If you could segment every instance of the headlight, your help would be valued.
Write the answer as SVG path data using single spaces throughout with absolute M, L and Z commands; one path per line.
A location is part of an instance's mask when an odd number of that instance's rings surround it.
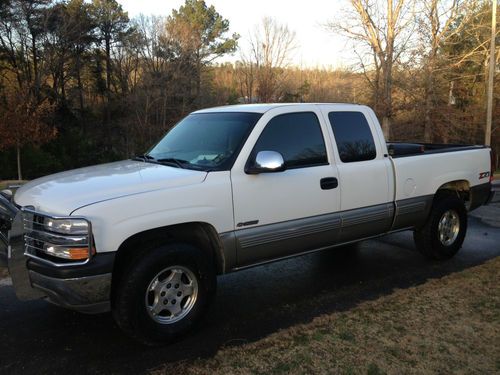
M 70 261 L 87 261 L 95 252 L 91 231 L 91 226 L 89 221 L 83 218 L 77 218 L 69 217 L 57 218 L 47 215 L 41 214 L 25 209 L 23 213 L 25 236 L 25 254 L 36 258 L 54 262 L 54 258 L 47 258 L 45 255 Z
M 89 230 L 88 222 L 82 219 L 59 219 L 45 218 L 44 223 L 44 228 L 48 231 L 65 234 L 74 235 L 84 235 L 88 234 Z

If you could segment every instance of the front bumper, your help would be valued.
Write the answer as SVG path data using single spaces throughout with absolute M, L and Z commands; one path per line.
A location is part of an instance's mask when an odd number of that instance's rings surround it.
M 59 279 L 44 275 L 33 271 L 29 271 L 30 282 L 33 288 L 43 292 L 48 300 L 53 303 L 60 306 L 85 313 L 98 313 L 105 312 L 110 310 L 110 304 L 109 300 L 111 283 L 111 273 L 70 279 Z
M 60 267 L 56 267 L 41 263 L 25 255 L 24 231 L 21 211 L 4 197 L 0 195 L 0 227 L 2 231 L 0 235 L 0 265 L 7 266 L 17 297 L 21 300 L 30 300 L 44 298 L 53 303 L 63 307 L 87 313 L 97 313 L 109 311 L 110 307 L 111 275 L 114 259 L 114 254 L 110 254 L 101 256 L 97 255 L 85 265 L 67 265 Z

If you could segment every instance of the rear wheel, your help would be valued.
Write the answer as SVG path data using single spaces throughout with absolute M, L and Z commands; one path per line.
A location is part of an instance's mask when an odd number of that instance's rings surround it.
M 458 252 L 462 245 L 465 238 L 467 227 L 467 212 L 462 200 L 456 196 L 450 193 L 436 197 L 432 210 L 427 221 L 424 226 L 414 232 L 414 239 L 417 249 L 428 258 L 440 260 L 448 259 L 452 257 Z
M 147 344 L 153 345 L 172 341 L 188 332 L 200 319 L 207 308 L 214 294 L 216 286 L 216 277 L 214 269 L 209 257 L 200 250 L 190 245 L 177 243 L 146 250 L 143 255 L 127 267 L 115 289 L 112 311 L 115 320 L 120 327 L 131 336 Z

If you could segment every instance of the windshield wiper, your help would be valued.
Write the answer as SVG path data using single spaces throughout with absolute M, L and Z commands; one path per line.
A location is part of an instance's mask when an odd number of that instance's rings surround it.
M 166 164 L 170 166 L 175 166 L 179 168 L 185 168 L 184 164 L 189 164 L 189 162 L 188 161 L 174 158 L 164 158 L 155 160 L 157 162 L 161 164 Z
M 153 160 L 155 160 L 155 158 L 147 154 L 140 154 L 142 155 L 138 155 L 134 157 L 133 156 L 133 160 L 141 161 L 146 162 Z

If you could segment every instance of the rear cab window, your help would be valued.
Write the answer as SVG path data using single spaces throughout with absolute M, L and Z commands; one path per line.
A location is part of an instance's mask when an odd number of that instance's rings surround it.
M 334 136 L 340 158 L 342 162 L 346 163 L 357 162 L 375 159 L 377 155 L 376 148 L 372 132 L 365 116 L 363 113 L 354 111 L 336 111 L 334 112 L 329 112 L 328 117 Z
M 275 151 L 280 153 L 283 157 L 287 169 L 309 167 L 328 164 L 327 152 L 322 132 L 320 123 L 317 116 L 314 112 L 298 112 L 278 115 L 270 120 L 262 132 L 253 150 L 254 155 L 261 151 Z

